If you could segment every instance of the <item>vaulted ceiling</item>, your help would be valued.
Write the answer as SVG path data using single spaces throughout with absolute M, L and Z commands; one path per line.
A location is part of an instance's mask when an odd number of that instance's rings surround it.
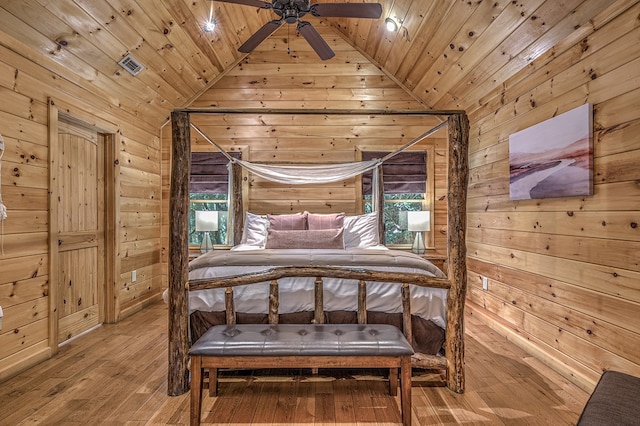
M 248 6 L 205 0 L 6 0 L 0 3 L 1 42 L 18 50 L 34 61 L 69 78 L 82 88 L 90 85 L 115 105 L 157 114 L 164 119 L 168 110 L 187 105 L 245 57 L 236 49 L 264 24 L 275 17 L 272 11 Z M 379 0 L 383 10 L 380 20 L 308 17 L 315 26 L 331 28 L 372 62 L 406 88 L 427 107 L 437 109 L 463 108 L 468 111 L 481 106 L 476 102 L 470 105 L 465 99 L 479 100 L 541 55 L 554 55 L 549 49 L 570 35 L 575 37 L 580 27 L 598 25 L 591 20 L 595 15 L 612 6 L 609 0 L 435 0 Z M 313 51 L 287 52 L 287 41 L 281 30 L 266 41 L 280 54 L 319 62 Z M 116 63 L 130 52 L 146 69 L 133 78 Z M 402 23 L 398 32 L 386 32 L 383 20 L 390 16 Z M 350 58 L 337 52 L 336 57 L 326 61 L 326 67 L 347 62 Z M 202 28 L 211 15 L 218 25 L 213 32 L 205 32 Z M 295 26 L 291 25 L 287 36 L 295 37 Z M 490 77 L 491 85 L 482 84 Z M 338 0 L 321 0 L 323 4 Z

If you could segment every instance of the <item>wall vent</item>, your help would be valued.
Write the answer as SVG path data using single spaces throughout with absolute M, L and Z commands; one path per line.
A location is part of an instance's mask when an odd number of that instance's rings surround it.
M 128 71 L 131 75 L 135 76 L 141 72 L 145 67 L 137 61 L 131 54 L 127 54 L 123 59 L 118 62 L 118 64 Z

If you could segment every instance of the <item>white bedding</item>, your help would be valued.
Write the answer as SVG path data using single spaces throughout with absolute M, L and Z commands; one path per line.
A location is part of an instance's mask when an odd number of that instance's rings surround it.
M 280 314 L 314 310 L 314 277 L 309 278 L 284 278 L 279 280 L 280 303 L 279 310 Z M 411 285 L 411 305 L 413 314 L 433 322 L 444 329 L 447 293 L 446 289 L 428 288 Z M 333 278 L 323 278 L 325 311 L 347 310 L 345 311 L 357 311 L 357 280 L 348 280 Z M 391 313 L 401 313 L 402 309 L 400 293 L 402 285 L 395 283 L 367 282 L 367 310 Z M 234 287 L 234 303 L 236 312 L 268 314 L 268 301 L 269 283 L 264 283 Z M 271 265 L 229 265 L 194 267 L 194 265 L 203 264 L 202 259 L 196 259 L 190 266 L 189 279 L 232 276 L 262 271 L 277 266 L 283 266 L 282 263 Z M 189 307 L 191 313 L 196 310 L 207 311 L 223 311 L 225 307 L 224 289 L 189 291 Z M 434 274 L 417 267 L 377 266 L 366 266 L 367 270 L 405 272 L 421 274 L 443 276 L 439 270 Z M 234 251 L 244 251 L 253 249 L 245 247 L 237 247 Z M 400 253 L 384 248 L 379 252 Z M 344 250 L 345 257 L 349 257 L 351 250 Z M 346 266 L 326 264 L 325 266 Z M 406 257 L 406 252 L 401 252 L 402 256 Z M 379 251 L 371 247 L 371 251 Z M 419 260 L 430 263 L 423 259 Z

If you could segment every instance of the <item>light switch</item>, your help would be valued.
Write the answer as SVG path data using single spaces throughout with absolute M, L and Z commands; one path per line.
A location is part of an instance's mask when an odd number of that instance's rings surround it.
M 483 275 L 482 280 L 482 287 L 484 291 L 487 291 L 488 289 L 488 277 L 484 277 Z

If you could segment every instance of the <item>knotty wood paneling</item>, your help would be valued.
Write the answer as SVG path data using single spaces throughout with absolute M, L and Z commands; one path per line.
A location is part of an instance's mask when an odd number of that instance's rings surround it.
M 119 97 L 119 85 L 99 74 L 92 74 L 80 57 L 102 67 L 108 58 L 112 72 L 118 70 L 110 59 L 91 49 L 60 20 L 69 19 L 78 28 L 82 16 L 61 14 L 61 19 L 51 17 L 54 9 L 59 12 L 79 9 L 73 2 L 55 2 L 48 11 L 36 1 L 3 3 L 0 9 L 0 132 L 3 136 L 6 150 L 2 166 L 2 199 L 8 210 L 8 217 L 2 224 L 2 250 L 0 254 L 0 304 L 6 312 L 0 334 L 0 380 L 32 365 L 49 356 L 56 348 L 49 346 L 58 336 L 50 336 L 49 317 L 50 272 L 49 267 L 49 196 L 50 192 L 48 98 L 52 98 L 57 110 L 105 133 L 121 133 L 122 147 L 111 145 L 116 163 L 105 167 L 118 167 L 125 176 L 127 185 L 118 186 L 115 193 L 125 198 L 124 208 L 129 215 L 122 215 L 112 229 L 131 231 L 115 255 L 124 259 L 145 258 L 134 265 L 143 269 L 142 279 L 145 289 L 135 290 L 135 297 L 116 294 L 124 302 L 109 304 L 113 311 L 108 317 L 114 320 L 159 298 L 161 278 L 159 264 L 160 240 L 160 153 L 159 126 L 169 110 L 164 101 L 147 103 L 137 93 L 145 83 L 123 76 L 119 77 L 130 93 Z M 75 334 L 75 324 L 86 318 L 102 318 L 103 314 L 95 309 L 90 311 L 78 309 L 78 313 L 69 312 L 67 334 Z M 68 34 L 73 55 L 52 45 L 54 39 L 65 40 Z M 69 259 L 68 271 L 85 268 L 81 259 Z M 72 299 L 102 299 L 98 294 L 75 294 Z M 115 211 L 120 209 L 120 199 L 112 198 L 106 201 Z M 88 27 L 95 27 L 95 21 L 85 21 L 82 34 L 88 35 Z M 116 277 L 130 276 L 131 269 L 114 271 Z M 100 208 L 95 199 L 85 199 L 93 210 Z M 120 287 L 117 281 L 106 284 Z M 134 232 L 139 226 L 145 232 Z M 83 79 L 74 73 L 83 73 Z
M 617 2 L 604 9 L 595 2 L 575 2 L 576 15 L 560 19 L 563 12 L 547 2 L 541 10 L 558 13 L 557 19 L 545 14 L 543 21 L 554 28 L 543 38 L 554 48 L 518 71 L 511 62 L 489 64 L 487 56 L 483 84 L 476 86 L 456 81 L 457 73 L 444 74 L 440 81 L 448 88 L 446 96 L 424 98 L 439 108 L 459 106 L 470 112 L 471 122 L 470 184 L 468 205 L 469 305 L 473 313 L 586 389 L 591 389 L 603 369 L 616 369 L 640 375 L 640 361 L 635 348 L 640 340 L 640 330 L 636 320 L 640 307 L 640 265 L 637 254 L 640 250 L 638 164 L 640 153 L 640 141 L 633 130 L 638 126 L 637 90 L 633 82 L 640 72 L 637 46 L 639 5 L 634 2 Z M 585 103 L 594 103 L 594 195 L 590 197 L 517 201 L 509 201 L 508 138 L 510 134 Z M 593 26 L 576 28 L 575 21 L 591 15 Z M 481 276 L 489 277 L 489 291 L 482 291 Z M 471 79 L 483 69 L 481 65 L 466 76 Z

